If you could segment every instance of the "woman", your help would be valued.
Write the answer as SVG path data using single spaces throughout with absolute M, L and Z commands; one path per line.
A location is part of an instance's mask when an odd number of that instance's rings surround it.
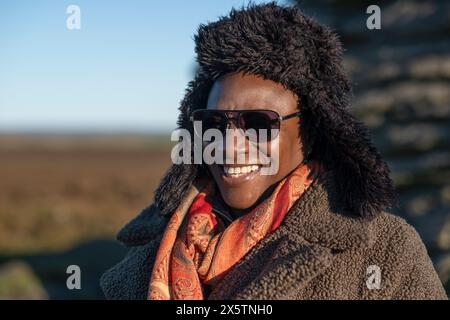
M 387 166 L 369 140 L 367 130 L 346 111 L 351 88 L 341 64 L 342 48 L 336 35 L 295 9 L 271 4 L 249 6 L 211 24 L 201 26 L 195 39 L 199 69 L 189 88 L 180 108 L 179 127 L 198 135 L 194 127 L 195 121 L 202 123 L 204 128 L 242 133 L 254 129 L 276 129 L 268 138 L 268 145 L 277 144 L 279 154 L 276 171 L 264 175 L 267 165 L 249 157 L 245 163 L 236 163 L 237 154 L 249 155 L 249 138 L 240 144 L 223 142 L 223 152 L 231 163 L 175 164 L 167 172 L 155 194 L 155 202 L 121 230 L 117 238 L 131 248 L 124 260 L 106 272 L 101 281 L 106 297 L 117 299 L 446 299 L 445 293 L 419 236 L 405 221 L 386 212 L 395 203 L 395 193 Z

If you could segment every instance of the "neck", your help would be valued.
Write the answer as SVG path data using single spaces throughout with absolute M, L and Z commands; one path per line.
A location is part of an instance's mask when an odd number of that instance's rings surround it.
M 233 208 L 225 204 L 229 209 L 229 214 L 233 215 L 234 219 L 238 218 L 247 214 L 250 212 L 261 203 L 271 195 L 276 187 L 280 182 L 282 180 L 280 180 L 269 187 L 257 200 L 252 206 L 244 209 Z M 301 165 L 307 162 L 307 160 L 303 159 L 301 163 L 296 166 L 293 170 L 291 170 L 287 176 L 289 175 Z
M 252 206 L 244 209 L 241 209 L 229 207 L 231 212 L 235 218 L 238 218 L 247 214 L 250 212 L 272 194 L 278 183 L 276 183 L 268 188 L 258 199 Z

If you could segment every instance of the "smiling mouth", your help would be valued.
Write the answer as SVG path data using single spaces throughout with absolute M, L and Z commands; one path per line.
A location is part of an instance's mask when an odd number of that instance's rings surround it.
M 226 165 L 220 165 L 221 171 L 222 169 L 222 174 L 226 176 L 226 177 L 235 178 L 241 178 L 252 175 L 256 174 L 260 169 L 262 165 L 258 165 L 254 164 L 256 165 L 243 165 L 239 166 L 233 165 L 234 166 Z

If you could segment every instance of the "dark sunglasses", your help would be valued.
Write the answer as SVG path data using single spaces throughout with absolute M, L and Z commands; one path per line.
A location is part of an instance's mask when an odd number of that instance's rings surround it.
M 263 129 L 267 132 L 267 138 L 269 141 L 277 137 L 281 126 L 281 121 L 287 120 L 296 117 L 300 116 L 300 111 L 282 116 L 275 111 L 262 109 L 254 110 L 220 110 L 200 109 L 193 112 L 190 118 L 191 121 L 201 121 L 203 131 L 210 129 L 217 129 L 224 134 L 229 127 L 230 122 L 234 122 L 235 127 L 246 132 L 250 129 L 253 134 L 247 135 L 251 141 L 259 141 L 260 130 Z M 197 132 L 198 128 L 194 125 L 195 134 L 202 137 L 202 132 Z M 276 129 L 276 131 L 272 133 L 272 129 Z

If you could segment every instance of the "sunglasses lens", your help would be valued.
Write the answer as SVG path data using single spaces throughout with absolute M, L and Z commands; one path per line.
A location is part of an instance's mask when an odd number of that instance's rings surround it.
M 280 124 L 278 114 L 272 111 L 246 111 L 241 114 L 240 119 L 240 128 L 247 132 L 249 139 L 253 141 L 258 141 L 262 139 L 267 139 L 269 141 L 277 136 L 272 134 L 271 129 L 279 129 Z
M 226 130 L 227 124 L 227 120 L 224 114 L 217 112 L 209 110 L 203 110 L 201 111 L 195 112 L 193 116 L 194 121 L 201 121 L 202 124 L 202 128 L 203 132 L 210 129 L 217 129 L 223 132 Z M 194 127 L 195 129 L 195 124 Z
M 255 142 L 263 142 L 264 140 L 269 141 L 277 137 L 280 126 L 279 116 L 275 111 L 267 110 L 255 110 L 253 111 L 245 111 L 239 112 L 238 121 L 238 127 L 244 131 L 246 136 L 251 140 Z M 194 129 L 196 134 L 201 137 L 203 132 L 210 129 L 216 129 L 225 134 L 228 126 L 228 118 L 224 112 L 213 110 L 200 110 L 193 113 L 193 120 L 196 122 L 201 122 L 201 131 L 199 124 L 194 123 Z M 276 133 L 272 133 L 272 129 L 278 129 Z

